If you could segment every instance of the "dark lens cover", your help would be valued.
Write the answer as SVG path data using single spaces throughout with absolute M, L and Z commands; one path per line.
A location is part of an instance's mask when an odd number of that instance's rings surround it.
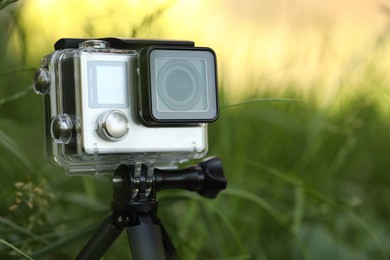
M 219 114 L 218 101 L 217 80 L 216 59 L 215 54 L 210 48 L 166 47 L 150 47 L 145 54 L 143 65 L 141 71 L 143 80 L 141 80 L 141 101 L 142 105 L 141 110 L 142 117 L 144 122 L 149 125 L 195 124 L 212 122 L 216 120 Z

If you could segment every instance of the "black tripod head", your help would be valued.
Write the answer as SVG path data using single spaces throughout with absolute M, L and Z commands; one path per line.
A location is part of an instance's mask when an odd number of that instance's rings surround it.
M 157 191 L 168 189 L 184 189 L 190 191 L 196 191 L 201 195 L 208 198 L 215 198 L 220 192 L 226 188 L 227 182 L 223 172 L 221 159 L 214 157 L 206 159 L 197 165 L 178 170 L 170 170 L 154 169 L 143 164 L 125 165 L 120 165 L 115 171 L 113 178 L 113 199 L 111 205 L 113 214 L 106 219 L 98 230 L 79 254 L 77 259 L 99 259 L 111 245 L 125 227 L 127 230 L 128 238 L 132 253 L 133 259 L 137 260 L 144 259 L 154 259 L 158 260 L 171 259 L 176 256 L 176 251 L 169 237 L 157 215 L 157 202 L 156 195 Z

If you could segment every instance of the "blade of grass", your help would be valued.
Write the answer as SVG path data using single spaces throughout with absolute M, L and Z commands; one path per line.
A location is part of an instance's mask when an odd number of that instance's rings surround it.
M 285 98 L 259 98 L 261 99 L 256 99 L 243 101 L 238 103 L 223 105 L 220 106 L 221 109 L 231 108 L 234 107 L 252 104 L 260 103 L 264 103 L 269 102 L 269 103 L 274 102 L 297 102 L 301 101 L 299 99 Z
M 28 168 L 30 168 L 32 167 L 32 163 L 28 158 L 27 156 L 19 146 L 13 141 L 11 137 L 10 137 L 0 129 L 0 145 L 2 145 L 10 151 L 13 155 L 19 159 L 22 164 Z
M 368 224 L 362 219 L 353 212 L 341 204 L 336 202 L 331 198 L 317 191 L 311 189 L 307 189 L 306 192 L 312 196 L 324 202 L 332 207 L 337 209 L 343 212 L 349 216 L 359 224 L 376 242 L 381 248 L 383 255 L 387 257 L 387 254 L 377 235 L 373 232 Z M 266 172 L 271 174 L 278 178 L 298 187 L 303 187 L 303 184 L 301 180 L 294 178 L 265 165 L 245 158 L 231 158 L 228 160 L 237 160 L 261 169 Z M 303 214 L 299 208 L 296 208 L 294 212 L 294 218 L 299 217 L 299 214 Z M 302 202 L 296 202 L 299 203 L 303 203 L 303 197 L 301 199 L 302 194 L 297 194 L 303 192 L 301 191 L 296 191 L 296 195 L 296 199 L 302 200 Z M 228 192 L 231 188 L 230 188 L 224 192 Z M 297 205 L 296 207 L 301 207 Z M 298 225 L 296 222 L 295 225 Z M 298 227 L 296 226 L 295 229 Z
M 233 237 L 238 246 L 239 249 L 243 255 L 237 258 L 235 257 L 231 259 L 250 259 L 250 256 L 246 253 L 244 245 L 242 244 L 242 240 L 233 224 L 226 216 L 224 212 L 217 207 L 217 204 L 211 203 L 205 203 L 205 200 L 196 193 L 189 193 L 185 191 L 172 194 L 162 194 L 159 197 L 160 202 L 166 200 L 170 201 L 185 200 L 190 200 L 198 202 L 198 208 L 202 208 L 206 206 L 206 209 L 214 213 L 221 219 L 225 226 L 229 231 L 229 232 Z M 205 224 L 209 224 L 211 222 L 215 223 L 215 221 L 205 221 Z M 214 238 L 216 234 L 208 234 Z M 212 228 L 210 227 L 206 229 L 211 232 Z M 194 221 L 190 221 L 190 224 L 194 223 Z M 205 216 L 204 211 L 202 215 Z
M 146 28 L 149 28 L 158 18 L 162 16 L 162 15 L 170 6 L 170 4 L 169 4 L 156 9 L 155 11 L 148 15 L 143 18 L 139 25 L 133 27 L 131 33 L 131 38 L 135 38 L 140 35 L 139 34 L 140 32 L 144 32 Z
M 36 70 L 36 68 L 19 68 L 17 69 L 5 72 L 1 74 L 0 73 L 0 78 L 11 75 L 16 74 L 22 72 L 35 72 Z
M 1 243 L 11 248 L 18 253 L 23 256 L 27 258 L 28 259 L 32 259 L 30 260 L 34 259 L 32 258 L 17 248 L 8 242 L 2 239 L 0 239 L 0 243 Z
M 5 104 L 16 100 L 27 95 L 28 94 L 33 91 L 32 86 L 31 84 L 30 86 L 29 86 L 23 90 L 16 93 L 8 97 L 7 97 L 0 99 L 0 106 Z
M 3 0 L 5 1 L 1 1 L 0 4 L 0 10 L 4 9 L 4 8 L 13 3 L 17 2 L 17 0 Z
M 215 207 L 216 204 L 211 203 L 207 205 L 209 210 L 213 211 L 223 222 L 233 236 L 240 250 L 243 255 L 239 257 L 241 258 L 239 259 L 249 259 L 251 258 L 250 255 L 245 253 L 245 251 L 244 247 L 242 243 L 242 239 L 240 237 L 233 224 L 226 216 L 224 212 L 220 210 L 216 205 Z
M 221 157 L 228 159 L 230 161 L 235 161 L 238 163 L 242 163 L 253 167 L 259 169 L 280 179 L 286 182 L 296 186 L 302 186 L 302 182 L 301 179 L 294 177 L 279 171 L 273 168 L 256 161 L 249 159 L 240 157 L 226 156 L 223 154 L 221 154 Z
M 27 235 L 35 239 L 45 243 L 46 243 L 50 242 L 38 236 L 27 229 L 20 226 L 5 218 L 1 217 L 0 218 L 0 223 L 2 223 L 8 226 L 9 226 L 15 230 L 19 232 Z
M 289 220 L 284 214 L 280 213 L 277 209 L 273 207 L 265 200 L 253 193 L 240 188 L 237 188 L 229 186 L 229 188 L 228 189 L 224 191 L 224 194 L 233 196 L 241 198 L 249 201 L 261 207 L 262 208 L 272 216 L 280 223 L 284 225 L 288 224 Z
M 342 212 L 348 216 L 364 229 L 373 239 L 378 245 L 380 248 L 384 257 L 384 259 L 387 259 L 387 253 L 386 249 L 375 232 L 371 229 L 369 224 L 367 223 L 361 218 L 351 210 L 350 210 L 344 206 L 344 205 L 337 202 L 323 194 L 315 190 L 309 189 L 308 188 L 307 192 L 314 197 L 321 201 L 322 201 L 335 208 Z
M 295 200 L 294 212 L 293 216 L 292 231 L 294 235 L 295 235 L 297 239 L 299 236 L 299 230 L 300 232 L 302 222 L 304 209 L 305 199 L 305 192 L 303 187 L 301 186 L 295 186 L 294 192 Z
M 53 243 L 49 244 L 48 246 L 44 247 L 37 251 L 32 254 L 32 257 L 37 258 L 39 258 L 51 252 L 55 252 L 61 249 L 66 248 L 67 245 L 74 243 L 81 238 L 82 238 L 90 234 L 95 230 L 97 229 L 100 224 L 101 223 L 99 223 L 83 228 L 79 229 L 76 231 L 66 236 L 65 236 L 58 240 Z

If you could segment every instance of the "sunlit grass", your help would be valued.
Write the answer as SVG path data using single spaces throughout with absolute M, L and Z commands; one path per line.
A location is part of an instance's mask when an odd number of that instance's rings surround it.
M 376 69 L 385 72 L 390 66 L 390 50 L 386 40 L 388 36 L 388 8 L 383 2 L 359 0 L 352 5 L 344 1 L 316 1 L 312 3 L 307 1 L 281 2 L 268 2 L 249 0 L 239 4 L 235 1 L 148 1 L 130 1 L 120 0 L 112 2 L 98 1 L 78 1 L 74 0 L 60 1 L 32 0 L 25 2 L 20 12 L 20 25 L 30 27 L 25 36 L 32 48 L 28 48 L 28 60 L 37 60 L 51 50 L 51 43 L 62 37 L 102 37 L 106 36 L 181 39 L 194 40 L 198 46 L 210 46 L 217 52 L 220 72 L 231 98 L 238 97 L 243 99 L 247 87 L 263 90 L 270 86 L 277 86 L 278 91 L 283 91 L 293 85 L 305 94 L 319 88 L 322 96 L 319 101 L 328 105 L 339 92 L 352 88 L 355 82 L 360 82 L 364 66 L 368 63 L 375 63 Z M 154 14 L 157 10 L 161 10 L 153 26 L 144 26 L 138 34 L 134 34 L 134 28 L 139 28 L 145 22 L 144 18 Z M 20 44 L 20 37 L 15 34 L 13 44 Z M 383 73 L 384 80 L 390 83 L 387 73 Z M 348 87 L 342 84 L 345 80 L 349 80 Z

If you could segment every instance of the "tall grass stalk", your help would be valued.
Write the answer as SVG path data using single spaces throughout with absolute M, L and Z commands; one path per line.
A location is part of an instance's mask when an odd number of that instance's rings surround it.
M 7 246 L 16 252 L 28 259 L 32 259 L 30 260 L 34 259 L 32 258 L 17 248 L 13 246 L 13 245 L 2 239 L 0 239 L 0 243 L 1 243 Z
M 0 3 L 0 10 L 4 9 L 5 8 L 9 5 L 13 3 L 17 2 L 17 0 L 1 0 Z

